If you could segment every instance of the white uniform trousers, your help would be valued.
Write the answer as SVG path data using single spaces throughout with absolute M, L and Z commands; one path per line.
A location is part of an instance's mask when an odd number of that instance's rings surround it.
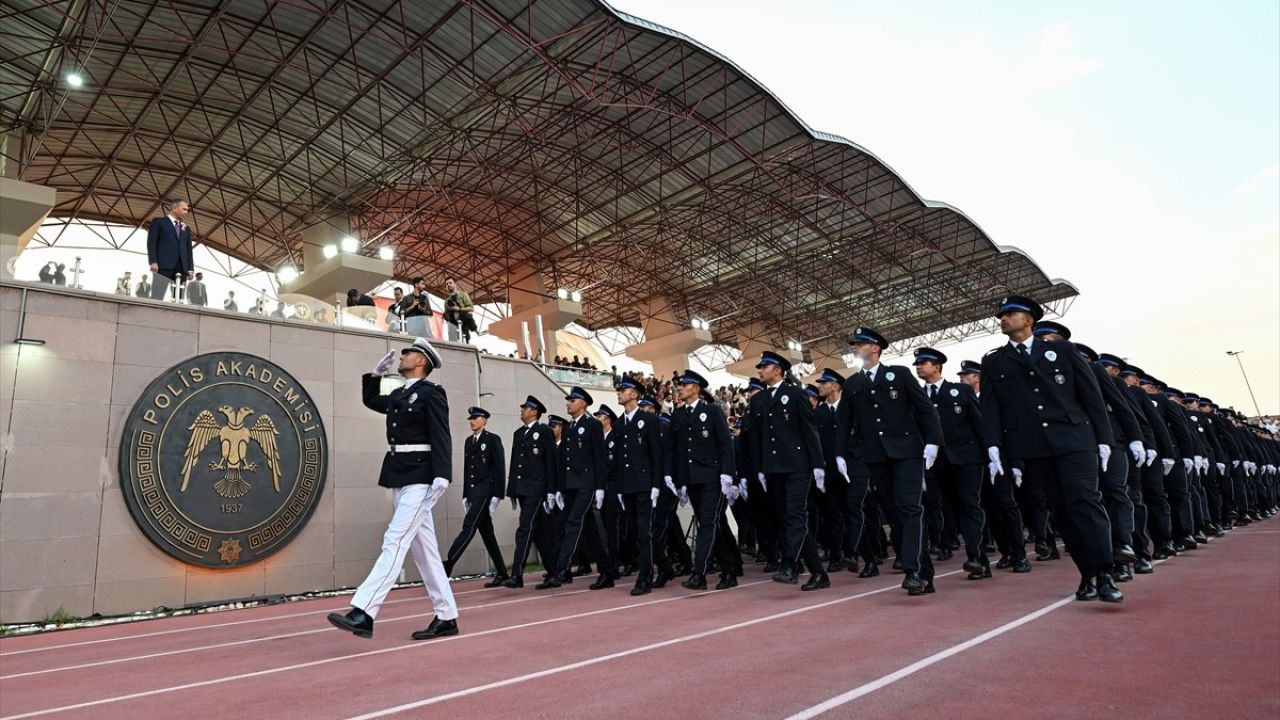
M 370 574 L 358 588 L 351 602 L 352 606 L 362 610 L 371 617 L 376 618 L 381 605 L 396 582 L 407 555 L 410 551 L 432 602 L 436 616 L 442 620 L 457 619 L 457 607 L 440 555 L 431 511 L 435 502 L 429 499 L 430 486 L 426 484 L 415 484 L 394 489 L 394 513 L 384 536 L 381 552 Z

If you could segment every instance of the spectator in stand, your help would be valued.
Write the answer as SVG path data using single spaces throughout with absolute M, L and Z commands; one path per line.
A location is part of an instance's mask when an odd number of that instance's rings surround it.
M 194 279 L 187 283 L 186 290 L 186 296 L 189 304 L 196 306 L 208 306 L 207 291 L 203 282 L 203 273 L 197 272 L 194 277 Z
M 276 308 L 269 315 L 274 318 L 283 319 L 285 316 L 284 312 L 285 310 L 285 303 L 282 301 L 278 301 Z
M 372 297 L 366 293 L 360 293 L 357 289 L 353 288 L 347 291 L 346 302 L 347 307 L 377 307 Z
M 232 312 L 238 312 L 238 306 L 235 300 L 234 291 L 228 291 L 228 295 L 224 302 L 224 310 Z
M 152 288 L 149 276 L 145 274 L 136 286 L 135 295 L 140 298 L 150 298 Z

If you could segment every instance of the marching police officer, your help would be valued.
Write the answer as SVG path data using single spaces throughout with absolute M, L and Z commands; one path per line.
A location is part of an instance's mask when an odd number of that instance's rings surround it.
M 508 588 L 523 588 L 523 573 L 531 541 L 538 545 L 539 555 L 545 559 L 551 557 L 552 549 L 540 533 L 540 515 L 547 509 L 544 500 L 549 487 L 553 487 L 556 470 L 556 451 L 554 435 L 550 427 L 540 421 L 547 410 L 542 402 L 530 394 L 520 406 L 521 427 L 514 432 L 507 490 L 513 509 L 518 508 L 520 513 L 515 538 L 514 556 L 509 576 L 503 585 Z
M 863 505 L 869 482 L 864 467 L 845 466 L 849 471 L 849 478 L 842 473 L 836 459 L 836 434 L 844 377 L 834 369 L 824 367 L 817 381 L 816 389 L 822 401 L 814 408 L 824 459 L 826 492 L 818 494 L 816 499 L 821 510 L 820 540 L 829 553 L 827 573 L 836 572 L 847 568 L 852 572 L 857 572 L 857 549 L 861 538 L 864 521 Z M 868 560 L 874 569 L 874 560 Z
M 507 578 L 506 567 L 494 530 L 491 514 L 495 511 L 503 497 L 503 474 L 506 466 L 501 438 L 485 428 L 491 413 L 481 407 L 470 407 L 468 411 L 468 419 L 472 433 L 464 443 L 464 515 L 463 526 L 451 546 L 444 562 L 446 574 L 452 575 L 453 567 L 466 549 L 475 533 L 479 532 L 485 547 L 496 570 L 495 577 L 484 585 L 489 588 L 501 585 Z
M 736 497 L 734 453 L 731 435 L 723 411 L 715 405 L 704 401 L 700 396 L 708 383 L 700 374 L 686 369 L 678 380 L 678 393 L 682 404 L 673 413 L 670 428 L 672 447 L 668 462 L 667 474 L 680 489 L 680 496 L 687 496 L 692 504 L 697 522 L 696 548 L 691 575 L 682 585 L 688 589 L 703 590 L 707 587 L 706 576 L 712 552 L 716 552 L 722 573 L 717 589 L 727 589 L 737 585 L 733 570 L 741 561 L 733 555 L 738 552 L 735 543 L 720 536 L 719 532 L 726 499 Z
M 575 386 L 565 397 L 566 407 L 570 417 L 561 433 L 561 443 L 559 448 L 560 482 L 555 493 L 555 504 L 566 513 L 561 523 L 557 538 L 558 556 L 548 568 L 550 575 L 537 585 L 537 589 L 555 588 L 572 581 L 570 569 L 587 515 L 593 503 L 597 510 L 603 507 L 606 469 L 606 453 L 601 422 L 585 411 L 593 401 L 587 390 Z
M 1069 342 L 1034 339 L 1033 324 L 1043 318 L 1043 311 L 1037 302 L 1024 296 L 1004 297 L 995 314 L 1009 343 L 985 354 L 982 363 L 983 390 L 981 408 L 992 475 L 1004 472 L 1002 459 L 1024 462 L 1027 474 L 1041 484 L 1059 528 L 1067 542 L 1082 579 L 1076 593 L 1077 599 L 1120 602 L 1124 599 L 1107 570 L 1114 563 L 1126 560 L 1113 557 L 1109 524 L 1098 488 L 1099 470 L 1109 464 L 1112 435 L 1100 389 L 1093 374 Z
M 330 624 L 364 638 L 372 638 L 374 619 L 398 577 L 407 553 L 411 553 L 434 607 L 435 616 L 427 629 L 412 633 L 415 640 L 458 635 L 457 608 L 439 552 L 431 509 L 447 490 L 452 473 L 452 445 L 448 419 L 448 402 L 444 388 L 426 379 L 430 372 L 443 366 L 439 353 L 423 338 L 416 338 L 412 345 L 400 352 L 399 373 L 405 380 L 404 385 L 383 396 L 380 391 L 382 377 L 395 363 L 395 350 L 388 352 L 362 380 L 363 405 L 386 416 L 387 453 L 384 457 L 378 484 L 393 489 L 394 511 L 383 539 L 381 552 L 368 577 L 359 585 L 351 601 L 352 608 L 347 614 L 331 613 L 328 617 Z
M 629 378 L 624 378 L 617 384 L 617 399 L 624 411 L 618 418 L 614 431 L 617 438 L 614 454 L 613 475 L 617 480 L 622 496 L 620 502 L 628 517 L 637 545 L 637 579 L 631 594 L 636 596 L 649 593 L 653 587 L 654 543 L 663 541 L 653 534 L 653 513 L 658 504 L 664 460 L 657 418 L 638 409 L 642 390 L 638 384 Z M 667 581 L 675 575 L 669 567 L 662 569 Z

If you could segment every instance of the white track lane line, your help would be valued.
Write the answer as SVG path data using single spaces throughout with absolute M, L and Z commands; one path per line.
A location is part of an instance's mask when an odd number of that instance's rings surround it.
M 710 594 L 721 596 L 756 585 L 771 582 L 766 579 L 742 584 L 733 589 L 717 591 L 711 590 L 684 595 L 677 595 L 649 601 L 579 613 L 439 639 L 431 642 L 419 642 L 359 653 L 345 655 L 216 678 L 179 685 L 138 692 L 0 717 L 0 720 L 17 720 L 166 694 L 191 689 L 216 685 L 350 660 L 416 649 L 420 650 L 444 644 L 506 632 L 551 624 L 698 597 Z
M 346 720 L 370 720 L 408 711 L 462 697 L 468 696 L 594 665 L 629 656 L 676 645 L 832 606 L 878 594 L 901 589 L 899 583 L 864 592 L 724 626 L 684 636 L 525 674 L 486 684 L 447 693 L 349 718 Z M 959 574 L 963 570 L 955 570 L 935 576 L 939 578 Z
M 344 610 L 351 606 L 347 605 L 340 607 L 306 611 L 260 618 L 219 623 L 108 638 L 75 642 L 49 646 L 4 652 L 0 652 L 0 659 L 8 657 L 75 647 L 146 638 L 204 630 L 265 622 Z M 400 598 L 386 601 L 383 606 L 425 599 L 425 594 L 407 598 Z M 496 590 L 501 588 L 481 588 L 454 593 L 455 597 L 465 595 Z M 124 626 L 131 623 L 116 623 L 106 627 Z M 217 615 L 220 613 L 209 613 L 210 618 Z M 421 588 L 404 588 L 411 591 Z M 181 617 L 199 617 L 189 615 Z
M 225 642 L 216 644 L 171 650 L 53 668 L 18 673 L 0 676 L 0 681 L 10 680 L 59 672 L 84 669 L 196 652 L 200 652 L 261 642 L 315 634 L 333 632 L 333 627 L 326 625 L 325 627 L 274 635 Z M 585 589 L 554 594 L 542 594 L 468 607 L 458 609 L 469 611 L 508 605 L 543 599 L 584 593 L 590 591 Z M 392 618 L 376 622 L 377 625 L 434 616 L 433 611 Z

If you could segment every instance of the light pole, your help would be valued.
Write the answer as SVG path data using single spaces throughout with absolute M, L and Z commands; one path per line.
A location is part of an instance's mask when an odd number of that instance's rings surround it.
M 1258 417 L 1262 416 L 1258 405 L 1245 371 L 1241 360 L 1239 356 L 1244 351 L 1226 351 L 1226 354 L 1235 357 L 1239 366 L 1255 408 L 1255 412 Z

